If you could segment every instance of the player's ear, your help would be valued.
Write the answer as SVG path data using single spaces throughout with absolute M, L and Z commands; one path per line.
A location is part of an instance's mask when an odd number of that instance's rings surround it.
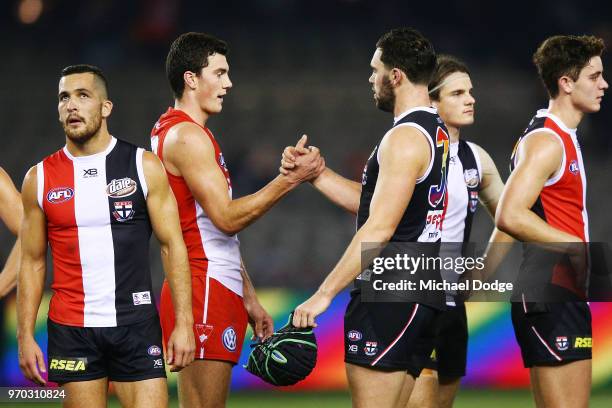
M 561 76 L 558 81 L 558 85 L 560 93 L 570 94 L 573 90 L 574 86 L 574 80 L 572 79 L 568 76 Z
M 434 100 L 431 100 L 432 107 L 435 107 L 433 108 L 438 109 L 439 105 L 439 102 Z
M 403 75 L 402 71 L 397 68 L 393 68 L 390 72 L 390 80 L 393 86 L 398 86 L 401 84 L 402 76 Z
M 197 87 L 197 74 L 191 71 L 185 71 L 183 75 L 185 86 L 194 91 Z
M 104 118 L 108 118 L 111 114 L 113 106 L 113 103 L 109 100 L 105 100 L 102 105 L 102 117 Z

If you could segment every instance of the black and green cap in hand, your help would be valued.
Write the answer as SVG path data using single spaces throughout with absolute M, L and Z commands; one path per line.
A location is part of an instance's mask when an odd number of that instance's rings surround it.
M 292 385 L 306 378 L 312 371 L 316 365 L 317 353 L 317 343 L 312 327 L 304 328 L 297 328 L 292 324 L 293 312 L 289 317 L 288 323 L 263 342 L 250 345 L 253 349 L 250 354 L 245 368 L 250 372 L 271 384 L 279 386 L 285 386 Z

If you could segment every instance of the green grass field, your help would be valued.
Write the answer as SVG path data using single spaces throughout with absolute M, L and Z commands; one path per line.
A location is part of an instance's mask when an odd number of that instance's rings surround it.
M 244 392 L 231 394 L 227 408 L 327 408 L 350 407 L 350 401 L 348 393 L 329 392 L 309 393 L 262 392 Z M 530 393 L 525 391 L 477 390 L 461 390 L 455 404 L 455 408 L 525 408 L 534 407 Z M 591 401 L 590 408 L 612 408 L 612 391 L 598 391 L 593 394 Z M 33 408 L 49 408 L 57 405 L 51 403 L 43 404 L 28 404 L 18 403 L 4 404 L 0 403 L 0 407 Z M 114 399 L 108 405 L 112 408 L 120 408 L 119 402 Z M 173 408 L 178 408 L 178 402 L 174 399 L 169 406 Z

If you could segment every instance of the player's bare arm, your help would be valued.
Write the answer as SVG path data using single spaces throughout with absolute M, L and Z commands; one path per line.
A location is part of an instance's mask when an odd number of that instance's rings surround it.
M 417 179 L 425 173 L 431 157 L 430 147 L 422 132 L 410 127 L 402 126 L 391 130 L 381 141 L 379 154 L 380 164 L 379 176 L 371 203 L 369 218 L 357 232 L 337 265 L 327 277 L 314 295 L 295 310 L 293 322 L 297 327 L 316 326 L 314 318 L 327 309 L 333 298 L 361 272 L 361 242 L 386 243 L 392 237 L 411 199 Z
M 25 238 L 22 242 L 22 256 L 20 269 L 18 275 L 17 302 L 17 335 L 19 351 L 19 361 L 20 367 L 25 377 L 41 385 L 46 384 L 40 373 L 46 371 L 43 353 L 34 338 L 35 322 L 43 294 L 46 271 L 47 234 L 45 216 L 37 201 L 37 183 L 36 166 L 28 171 L 23 183 L 22 194 L 24 217 L 20 235 Z
M 531 209 L 547 180 L 557 172 L 562 162 L 563 148 L 553 135 L 545 132 L 539 132 L 531 135 L 520 143 L 518 147 L 518 163 L 508 180 L 499 202 L 496 218 L 496 225 L 500 230 L 509 234 L 520 241 L 529 242 L 557 243 L 564 242 L 579 242 L 580 238 L 559 230 L 551 226 L 538 216 Z
M 183 239 L 180 226 L 177 206 L 175 198 L 170 188 L 163 166 L 157 157 L 149 152 L 144 152 L 143 157 L 143 168 L 148 188 L 147 207 L 153 230 L 160 243 L 162 263 L 172 292 L 173 304 L 176 316 L 176 322 L 174 330 L 168 343 L 167 360 L 172 367 L 171 371 L 178 371 L 192 362 L 194 358 L 195 346 L 195 341 L 192 328 L 193 322 L 191 299 L 191 274 L 189 266 L 187 252 Z
M 351 213 L 356 215 L 358 211 L 362 187 L 361 183 L 346 178 L 336 173 L 328 167 L 324 167 L 326 168 L 315 178 L 311 180 L 312 185 L 327 198 L 333 203 Z M 287 146 L 284 151 L 281 162 L 281 173 L 287 174 L 299 165 L 303 155 L 307 153 L 308 149 L 299 149 L 298 146 Z
M 18 236 L 19 229 L 23 218 L 23 211 L 20 194 L 15 187 L 9 175 L 0 167 L 0 196 L 2 200 L 0 204 L 0 217 L 4 223 L 14 235 Z M 4 297 L 15 287 L 17 279 L 17 271 L 19 267 L 21 248 L 19 236 L 11 250 L 0 275 L 0 298 Z
M 249 323 L 251 326 L 255 337 L 261 340 L 263 340 L 271 336 L 274 331 L 274 326 L 272 317 L 267 312 L 259 302 L 254 286 L 247 272 L 246 268 L 242 259 L 241 260 L 241 274 L 243 282 L 243 302 L 249 318 Z
M 213 144 L 205 134 L 203 130 L 193 123 L 182 123 L 173 127 L 168 133 L 164 142 L 164 164 L 170 173 L 184 178 L 197 201 L 204 209 L 215 226 L 228 235 L 233 235 L 240 231 L 259 218 L 284 196 L 302 182 L 310 179 L 320 164 L 316 163 L 311 167 L 304 167 L 288 176 L 282 175 L 278 176 L 260 190 L 252 194 L 233 200 L 229 196 L 227 192 L 227 182 L 216 161 Z

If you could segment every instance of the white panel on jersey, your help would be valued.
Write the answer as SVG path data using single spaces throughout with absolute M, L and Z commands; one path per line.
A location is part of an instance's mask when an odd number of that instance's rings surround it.
M 42 161 L 37 164 L 37 199 L 39 207 L 44 211 L 43 206 L 44 181 L 44 166 Z
M 78 229 L 78 234 L 84 294 L 84 327 L 112 327 L 117 326 L 115 302 L 115 264 L 112 232 L 110 222 L 110 214 L 108 198 L 106 192 L 106 153 L 90 156 L 72 158 L 74 167 L 75 203 L 75 216 Z M 85 171 L 93 168 L 97 169 L 97 175 L 93 177 L 84 177 Z
M 239 246 L 240 245 L 237 235 L 229 236 L 218 229 L 208 217 L 201 206 L 196 201 L 196 218 L 203 247 L 208 260 L 207 275 L 215 279 L 232 291 L 240 296 L 243 296 L 243 287 L 241 272 L 241 260 Z
M 579 167 L 582 184 L 583 196 L 583 208 L 582 215 L 584 226 L 585 242 L 590 242 L 589 234 L 588 213 L 587 214 L 586 198 L 587 184 L 586 173 L 582 155 L 580 146 L 575 131 L 571 131 L 570 134 L 575 147 L 578 160 Z
M 467 187 L 465 183 L 463 166 L 458 156 L 458 151 L 459 143 L 450 143 L 450 153 L 448 175 L 447 190 L 448 198 L 445 216 L 443 223 L 442 234 L 442 242 L 463 242 L 465 226 L 465 220 L 467 215 L 468 203 L 468 196 Z
M 143 164 L 143 159 L 144 149 L 138 147 L 136 155 L 136 162 L 137 172 L 145 200 L 147 199 L 148 193 L 148 187 L 144 173 Z

